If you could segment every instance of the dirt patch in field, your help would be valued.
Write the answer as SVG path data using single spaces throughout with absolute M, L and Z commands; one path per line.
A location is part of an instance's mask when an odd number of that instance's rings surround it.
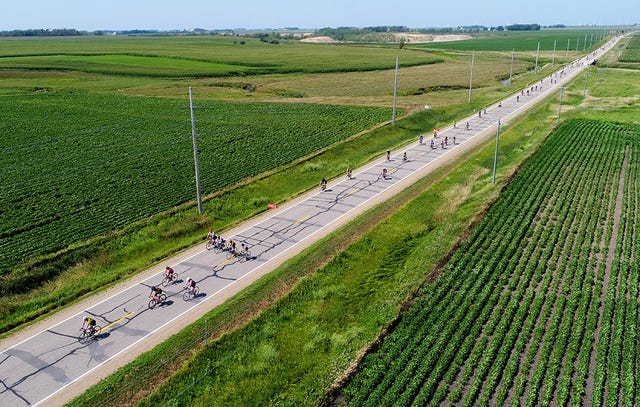
M 335 43 L 340 42 L 328 36 L 320 36 L 316 37 L 310 37 L 300 40 L 300 42 L 311 43 Z
M 449 42 L 467 40 L 474 38 L 469 35 L 456 35 L 452 34 L 442 35 L 420 34 L 406 33 L 396 33 L 394 35 L 397 41 L 403 40 L 408 43 L 419 43 L 442 42 Z

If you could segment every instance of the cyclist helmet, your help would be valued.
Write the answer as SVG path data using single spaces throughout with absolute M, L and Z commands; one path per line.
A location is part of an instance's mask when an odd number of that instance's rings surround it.
M 168 270 L 171 268 L 167 265 L 165 269 Z

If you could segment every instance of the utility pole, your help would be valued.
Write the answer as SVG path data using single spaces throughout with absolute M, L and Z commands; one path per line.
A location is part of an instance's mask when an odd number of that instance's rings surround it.
M 498 121 L 496 134 L 495 149 L 494 156 L 493 173 L 492 182 L 495 186 L 496 174 L 497 161 L 498 151 L 498 146 L 501 123 L 499 119 Z
M 512 51 L 511 60 L 510 69 L 509 84 L 513 83 L 512 82 L 513 68 L 514 60 L 514 56 L 515 48 L 513 48 Z
M 535 64 L 534 73 L 537 73 L 538 66 L 539 54 L 540 46 L 540 42 L 538 42 L 537 46 L 537 50 Z
M 558 123 L 560 121 L 560 117 L 562 104 L 563 94 L 564 86 L 561 86 L 560 89 L 560 91 L 559 106 L 557 119 Z
M 552 66 L 554 66 L 555 62 L 556 46 L 556 41 L 558 40 L 554 40 L 553 52 L 552 59 Z
M 392 121 L 392 125 L 395 125 L 396 111 L 396 98 L 397 92 L 398 74 L 398 70 L 399 58 L 397 55 L 396 57 L 395 71 L 394 84 L 393 102 Z
M 586 43 L 588 34 L 585 34 L 584 42 L 583 47 L 583 52 L 587 51 L 586 50 Z
M 198 158 L 198 153 L 196 137 L 196 133 L 194 111 L 192 95 L 192 89 L 193 88 L 189 87 L 190 112 L 191 120 L 192 133 L 194 156 L 195 169 L 196 187 L 198 210 L 199 214 L 202 214 L 202 203 L 200 187 L 199 163 Z
M 570 39 L 568 39 L 567 44 L 567 46 L 565 56 L 565 65 L 568 61 L 568 54 L 570 46 Z
M 580 38 L 578 37 L 576 41 L 576 55 L 578 55 L 579 51 L 579 42 Z
M 474 68 L 475 58 L 475 51 L 472 51 L 472 59 L 471 66 L 470 79 L 469 94 L 468 99 L 468 103 L 471 103 L 472 91 L 473 72 Z

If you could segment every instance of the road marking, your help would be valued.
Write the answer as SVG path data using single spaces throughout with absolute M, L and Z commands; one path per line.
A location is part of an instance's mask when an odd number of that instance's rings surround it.
M 302 218 L 301 218 L 294 223 L 296 225 L 297 225 L 304 222 L 310 218 L 311 218 L 311 215 L 308 215 L 306 216 Z
M 236 257 L 237 256 L 233 256 L 219 263 L 215 266 L 214 265 L 214 270 L 218 268 L 219 267 L 223 266 L 228 263 L 235 259 Z
M 346 196 L 349 196 L 355 193 L 360 191 L 360 189 L 354 188 L 350 189 L 346 194 Z
M 103 327 L 98 331 L 94 334 L 97 335 L 105 331 L 112 326 L 131 316 L 131 315 L 135 314 L 135 311 L 132 311 L 130 312 L 124 316 L 109 324 L 104 327 Z

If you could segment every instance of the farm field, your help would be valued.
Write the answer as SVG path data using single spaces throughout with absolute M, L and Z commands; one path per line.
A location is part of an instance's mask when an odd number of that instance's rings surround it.
M 560 125 L 519 171 L 480 224 L 440 271 L 435 283 L 424 286 L 391 335 L 386 336 L 375 352 L 366 356 L 360 370 L 343 391 L 346 404 L 355 406 L 406 405 L 599 405 L 637 405 L 638 309 L 638 167 L 640 156 L 640 128 L 636 126 L 585 120 L 573 120 Z
M 0 193 L 0 246 L 2 250 L 0 274 L 5 275 L 25 260 L 60 250 L 76 242 L 90 239 L 193 199 L 195 192 L 192 145 L 189 120 L 188 101 L 163 98 L 144 98 L 99 94 L 37 93 L 27 96 L 7 96 L 0 99 L 1 110 L 9 113 L 3 118 L 0 162 L 5 176 Z M 242 180 L 281 166 L 352 135 L 389 117 L 389 109 L 302 104 L 257 104 L 204 101 L 198 104 L 198 123 L 201 176 L 201 189 L 205 195 L 221 190 Z M 22 277 L 14 289 L 21 290 L 39 285 L 41 281 L 28 282 Z M 3 284 L 3 296 L 14 292 L 11 287 Z
M 284 41 L 278 45 L 263 43 L 257 39 L 216 36 L 131 37 L 88 36 L 83 37 L 38 39 L 26 38 L 3 39 L 0 51 L 0 69 L 15 69 L 56 70 L 166 78 L 170 77 L 181 78 L 240 76 L 273 73 L 289 74 L 295 73 L 365 71 L 383 69 L 393 69 L 398 48 L 390 46 L 368 46 L 307 44 L 294 41 Z M 403 65 L 412 66 L 443 62 L 442 58 L 420 50 L 402 52 Z
M 640 35 L 635 35 L 630 39 L 628 44 L 625 50 L 620 54 L 619 61 L 622 62 L 631 62 L 640 63 Z
M 494 32 L 480 35 L 473 39 L 453 42 L 420 44 L 419 48 L 471 51 L 511 51 L 515 49 L 516 52 L 535 52 L 539 41 L 541 51 L 553 51 L 554 41 L 556 42 L 556 50 L 560 57 L 561 51 L 566 51 L 569 42 L 569 50 L 576 52 L 576 46 L 581 53 L 586 42 L 586 50 L 596 46 L 601 39 L 608 34 L 606 29 L 582 29 L 566 28 L 564 29 L 544 29 L 537 31 Z

